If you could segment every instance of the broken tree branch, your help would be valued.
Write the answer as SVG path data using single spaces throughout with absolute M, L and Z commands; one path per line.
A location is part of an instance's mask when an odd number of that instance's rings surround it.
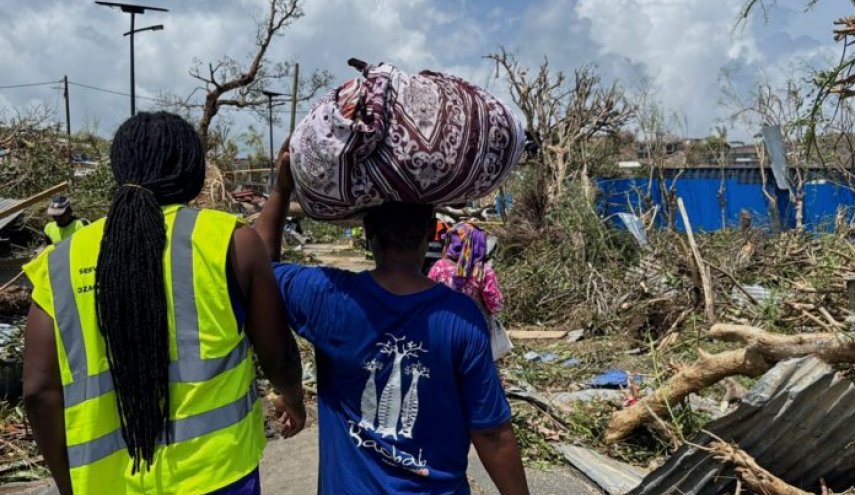
M 759 465 L 753 457 L 738 447 L 717 439 L 710 444 L 709 449 L 717 460 L 728 463 L 733 465 L 737 474 L 747 487 L 757 493 L 775 495 L 813 495 L 807 492 L 788 484 Z
M 756 377 L 764 373 L 781 360 L 813 354 L 829 363 L 855 363 L 855 339 L 841 333 L 828 333 L 785 335 L 769 333 L 759 328 L 743 325 L 717 324 L 712 326 L 709 336 L 724 341 L 737 341 L 745 344 L 744 348 L 711 355 L 699 349 L 699 359 L 691 365 L 683 367 L 652 394 L 643 398 L 633 406 L 617 411 L 610 418 L 604 438 L 608 444 L 620 441 L 641 425 L 653 420 L 655 415 L 664 415 L 670 407 L 679 403 L 691 394 L 710 386 L 729 376 L 740 375 Z
M 682 198 L 678 197 L 677 202 L 694 260 L 701 279 L 703 291 L 705 307 L 705 315 L 709 323 L 715 323 L 714 296 L 709 271 L 702 258 L 699 250 L 694 238 L 692 227 L 687 214 Z

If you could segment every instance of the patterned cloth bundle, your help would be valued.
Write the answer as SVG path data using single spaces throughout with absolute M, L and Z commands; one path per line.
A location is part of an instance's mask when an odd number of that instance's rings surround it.
M 498 188 L 520 158 L 525 140 L 522 125 L 505 104 L 487 92 L 457 77 L 428 71 L 411 76 L 387 64 L 372 66 L 351 58 L 349 64 L 362 71 L 363 78 L 349 81 L 319 100 L 296 128 L 290 143 L 291 161 L 298 199 L 307 215 L 320 220 L 338 220 L 356 216 L 365 208 L 391 200 L 436 205 L 460 203 L 486 195 Z

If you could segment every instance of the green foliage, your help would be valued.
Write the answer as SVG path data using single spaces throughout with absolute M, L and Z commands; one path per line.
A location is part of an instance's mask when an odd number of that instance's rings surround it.
M 497 265 L 505 292 L 513 296 L 507 298 L 506 309 L 508 318 L 515 323 L 530 323 L 561 322 L 565 324 L 583 323 L 568 321 L 568 316 L 586 320 L 591 315 L 584 313 L 592 308 L 578 304 L 585 302 L 590 294 L 591 282 L 596 273 L 618 270 L 638 258 L 638 248 L 628 233 L 611 228 L 603 222 L 585 199 L 580 186 L 574 183 L 558 207 L 548 210 L 546 214 L 547 226 L 541 231 L 530 230 L 525 221 L 518 217 L 526 213 L 518 209 L 512 212 L 508 230 L 501 233 L 500 251 L 497 258 Z
M 81 177 L 74 178 L 74 167 L 69 161 L 69 147 L 66 143 L 66 137 L 54 126 L 42 127 L 36 122 L 24 120 L 0 124 L 0 135 L 7 144 L 11 157 L 0 170 L 0 197 L 22 199 L 38 193 L 62 182 L 69 182 L 69 186 L 63 193 L 71 198 L 76 215 L 92 220 L 104 216 L 109 206 L 114 183 L 108 161 L 109 142 L 88 132 L 82 132 L 72 136 L 71 149 L 77 154 L 82 154 L 97 163 L 93 172 Z M 47 201 L 42 205 L 34 205 L 33 227 L 40 227 L 47 221 L 45 212 Z
M 75 212 L 78 216 L 92 220 L 98 219 L 105 216 L 110 205 L 113 192 L 116 186 L 110 166 L 102 163 L 96 167 L 95 172 L 75 181 L 70 190 L 69 194 L 72 198 Z
M 27 129 L 16 130 L 9 139 L 15 147 L 11 149 L 11 156 L 0 170 L 0 197 L 24 198 L 71 178 L 72 170 L 68 162 L 66 153 L 64 148 L 57 144 L 58 134 L 55 130 Z
M 313 242 L 318 243 L 334 243 L 343 242 L 345 238 L 344 235 L 345 228 L 343 227 L 326 222 L 315 221 L 310 219 L 306 219 L 302 221 L 304 232 L 311 235 Z

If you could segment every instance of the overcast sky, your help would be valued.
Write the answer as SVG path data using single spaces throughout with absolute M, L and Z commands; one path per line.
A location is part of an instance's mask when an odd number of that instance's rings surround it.
M 753 80 L 763 77 L 779 81 L 809 65 L 820 67 L 830 65 L 840 53 L 831 36 L 832 20 L 852 13 L 851 3 L 843 0 L 821 0 L 814 10 L 804 13 L 805 0 L 778 0 L 766 23 L 758 12 L 744 28 L 733 30 L 741 0 L 305 0 L 305 14 L 271 47 L 269 60 L 297 60 L 304 72 L 322 68 L 335 74 L 334 86 L 356 75 L 345 63 L 349 57 L 393 63 L 406 70 L 432 69 L 454 73 L 501 95 L 507 94 L 501 80 L 494 79 L 495 68 L 481 57 L 502 45 L 533 66 L 546 56 L 556 68 L 567 70 L 593 62 L 607 78 L 620 80 L 627 88 L 636 88 L 643 76 L 650 79 L 664 108 L 684 114 L 690 136 L 706 136 L 723 114 L 719 106 L 722 69 L 731 72 L 740 90 L 747 92 Z M 56 81 L 67 75 L 72 82 L 128 93 L 129 59 L 127 38 L 128 16 L 85 0 L 0 0 L 0 86 Z M 187 73 L 194 59 L 215 60 L 225 54 L 244 59 L 253 51 L 254 19 L 260 17 L 266 0 L 145 0 L 144 4 L 167 7 L 170 13 L 149 13 L 139 18 L 137 27 L 163 23 L 165 31 L 141 33 L 136 39 L 137 95 L 154 98 L 165 92 L 186 96 L 197 86 Z M 129 113 L 128 97 L 71 86 L 72 130 L 87 127 L 107 136 Z M 62 95 L 59 84 L 0 90 L 0 109 L 9 112 L 39 103 L 53 108 L 62 119 Z M 249 112 L 227 112 L 238 132 L 255 121 Z M 138 108 L 151 108 L 151 101 L 138 100 Z

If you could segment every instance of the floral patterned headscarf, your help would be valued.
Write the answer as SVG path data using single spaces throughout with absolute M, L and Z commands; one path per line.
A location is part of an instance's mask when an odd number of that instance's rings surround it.
M 483 274 L 483 266 L 487 252 L 486 232 L 470 223 L 461 222 L 450 229 L 445 235 L 447 246 L 446 253 L 447 257 L 457 262 L 457 272 L 452 281 L 454 288 L 458 290 L 463 287 L 469 278 L 474 277 L 480 278 Z

